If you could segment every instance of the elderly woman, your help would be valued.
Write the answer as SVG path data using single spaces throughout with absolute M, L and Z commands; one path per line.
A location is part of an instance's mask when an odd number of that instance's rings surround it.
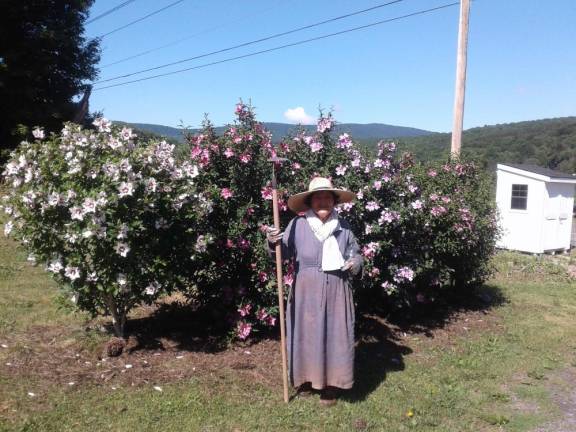
M 340 218 L 335 210 L 336 205 L 352 201 L 355 196 L 352 192 L 334 188 L 328 178 L 316 177 L 310 182 L 308 191 L 296 194 L 289 198 L 288 205 L 293 212 L 304 215 L 293 218 L 283 233 L 273 228 L 268 228 L 267 235 L 270 253 L 276 241 L 281 241 L 283 258 L 293 258 L 295 262 L 295 280 L 287 305 L 287 346 L 289 362 L 289 374 L 292 384 L 302 393 L 309 393 L 311 389 L 322 390 L 320 402 L 324 405 L 335 405 L 338 389 L 349 389 L 353 386 L 354 350 L 354 305 L 349 282 L 350 275 L 358 273 L 362 266 L 362 259 L 356 239 L 348 223 Z

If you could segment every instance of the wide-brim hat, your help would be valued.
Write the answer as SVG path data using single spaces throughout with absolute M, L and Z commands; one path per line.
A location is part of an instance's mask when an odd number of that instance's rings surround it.
M 354 192 L 347 191 L 342 189 L 334 188 L 330 179 L 322 177 L 315 177 L 310 181 L 308 191 L 295 194 L 289 197 L 287 205 L 293 212 L 298 213 L 308 210 L 310 208 L 306 203 L 307 197 L 316 192 L 326 191 L 333 192 L 337 197 L 336 205 L 350 202 L 354 200 L 355 196 Z

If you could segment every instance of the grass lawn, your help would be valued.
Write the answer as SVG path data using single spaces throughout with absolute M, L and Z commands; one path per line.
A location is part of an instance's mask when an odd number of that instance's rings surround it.
M 376 317 L 367 317 L 363 326 L 372 329 L 359 342 L 357 358 L 357 386 L 333 408 L 320 408 L 317 396 L 293 399 L 289 404 L 282 403 L 278 343 L 268 338 L 250 345 L 238 345 L 212 351 L 190 341 L 193 337 L 181 329 L 147 342 L 116 359 L 101 357 L 102 345 L 107 339 L 102 320 L 93 321 L 67 308 L 55 285 L 41 268 L 32 266 L 9 239 L 0 237 L 0 430 L 31 431 L 290 431 L 299 430 L 322 431 L 536 431 L 541 424 L 562 429 L 566 414 L 565 396 L 571 394 L 576 383 L 576 279 L 570 279 L 564 266 L 575 261 L 576 257 L 539 258 L 503 252 L 496 258 L 497 274 L 479 295 L 486 303 L 485 308 L 469 308 L 451 312 L 442 319 L 401 326 Z M 147 308 L 136 312 L 132 319 L 146 321 L 149 329 L 159 326 Z

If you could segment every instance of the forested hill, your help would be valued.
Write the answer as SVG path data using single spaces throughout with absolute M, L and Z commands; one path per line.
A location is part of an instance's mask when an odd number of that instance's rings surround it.
M 487 167 L 492 168 L 498 163 L 520 163 L 535 164 L 569 173 L 576 173 L 576 117 L 559 118 L 539 120 L 480 127 L 466 130 L 463 135 L 462 144 L 462 155 L 471 156 L 483 162 Z M 418 160 L 426 160 L 444 158 L 449 156 L 451 136 L 448 132 L 431 135 L 418 137 L 399 137 L 397 141 L 399 149 L 413 152 Z M 372 145 L 376 142 L 365 142 Z
M 360 140 L 376 140 L 384 138 L 428 135 L 433 132 L 420 129 L 376 123 L 368 124 L 343 123 L 338 125 L 335 129 L 336 133 L 348 133 L 354 138 Z M 154 124 L 134 123 L 129 123 L 118 121 L 113 122 L 117 124 L 128 124 L 132 127 L 139 130 L 179 141 L 183 141 L 183 129 Z M 264 126 L 272 133 L 274 141 L 278 141 L 292 132 L 296 131 L 298 127 L 292 124 L 264 122 Z M 316 126 L 309 125 L 302 127 L 309 133 L 316 131 Z M 216 127 L 217 133 L 222 133 L 225 127 Z M 193 133 L 198 132 L 198 129 L 190 129 L 189 132 Z

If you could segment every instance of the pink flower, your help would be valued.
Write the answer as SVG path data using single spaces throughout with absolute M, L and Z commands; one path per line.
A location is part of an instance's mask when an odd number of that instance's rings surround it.
M 323 147 L 323 144 L 315 140 L 312 140 L 309 145 L 312 152 L 316 152 L 320 151 Z
M 262 198 L 266 200 L 272 200 L 273 198 L 272 191 L 272 187 L 269 185 L 268 185 L 263 188 L 262 187 L 261 194 Z
M 378 180 L 374 182 L 373 187 L 376 190 L 380 190 L 382 186 L 382 182 Z
M 243 250 L 246 250 L 250 248 L 250 244 L 249 240 L 242 238 L 240 238 L 237 243 L 239 248 Z
M 377 268 L 375 267 L 368 272 L 369 276 L 374 278 L 378 276 L 380 274 L 380 270 Z
M 232 197 L 233 196 L 233 192 L 228 188 L 224 188 L 222 189 L 221 190 L 221 195 L 223 198 L 228 199 Z
M 238 309 L 238 311 L 242 317 L 243 317 L 247 316 L 250 312 L 252 308 L 252 305 L 249 303 Z
M 443 202 L 446 203 L 450 203 L 451 201 L 451 199 L 449 197 L 445 196 L 443 196 L 442 199 Z
M 230 148 L 229 147 L 225 149 L 224 155 L 228 158 L 229 158 L 233 156 L 234 156 L 234 151 Z
M 240 321 L 237 326 L 237 335 L 240 339 L 244 340 L 250 335 L 252 328 L 251 324 L 244 322 L 245 321 Z
M 345 165 L 339 165 L 336 169 L 336 175 L 345 175 L 347 168 Z
M 437 172 L 435 170 L 431 169 L 428 172 L 428 176 L 432 177 L 436 177 L 437 176 Z
M 418 189 L 418 187 L 413 185 L 409 185 L 408 188 L 411 193 L 415 193 Z
M 412 208 L 417 210 L 422 208 L 423 206 L 423 204 L 421 200 L 415 200 L 415 201 L 411 203 Z
M 374 211 L 380 208 L 380 207 L 377 202 L 371 201 L 366 204 L 366 210 L 370 211 Z
M 362 252 L 362 253 L 366 258 L 370 259 L 374 257 L 379 247 L 378 243 L 374 242 L 369 243 L 363 247 Z
M 328 117 L 329 118 L 320 118 L 317 124 L 317 131 L 321 133 L 323 133 L 331 128 L 333 124 L 332 120 Z
M 395 282 L 412 281 L 414 277 L 415 274 L 413 270 L 408 267 L 400 267 L 396 272 L 393 278 Z
M 265 309 L 261 308 L 256 312 L 256 318 L 261 321 L 264 321 L 268 316 L 269 315 Z
M 439 216 L 447 212 L 446 208 L 442 206 L 435 206 L 430 211 L 433 216 Z
M 345 134 L 340 135 L 338 140 L 337 147 L 339 148 L 343 148 L 347 149 L 351 147 L 352 145 L 352 141 L 350 137 L 347 133 L 343 133 Z
M 270 315 L 268 315 L 265 319 L 266 324 L 269 326 L 275 326 L 276 322 L 276 318 L 274 316 Z
M 258 274 L 258 278 L 260 282 L 266 282 L 268 279 L 268 274 L 266 272 L 262 271 L 261 270 Z
M 292 168 L 295 170 L 297 170 L 301 169 L 301 164 L 296 162 L 292 164 Z
M 435 201 L 438 200 L 439 196 L 436 194 L 434 193 L 430 195 L 430 199 L 431 201 Z
M 251 158 L 252 157 L 248 154 L 245 153 L 240 156 L 240 158 L 241 162 L 246 163 L 250 162 Z

